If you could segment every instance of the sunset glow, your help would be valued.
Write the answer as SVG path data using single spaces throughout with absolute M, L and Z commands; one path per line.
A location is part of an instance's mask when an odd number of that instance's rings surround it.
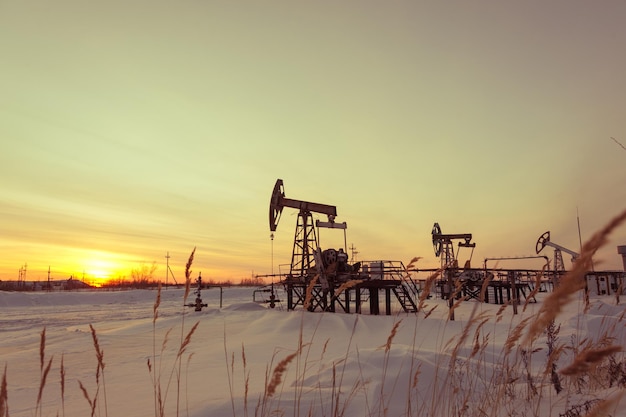
M 95 286 L 100 286 L 104 284 L 109 280 L 113 278 L 119 278 L 124 275 L 122 266 L 118 263 L 105 257 L 102 258 L 90 259 L 85 262 L 85 272 L 86 276 L 91 277 Z
M 73 249 L 69 251 L 63 256 L 59 256 L 50 261 L 51 278 L 57 280 L 62 280 L 71 277 L 85 282 L 90 285 L 97 286 L 101 286 L 113 279 L 122 279 L 130 276 L 133 267 L 133 263 L 129 261 L 126 255 L 113 252 L 94 250 Z M 31 279 L 37 280 L 36 271 L 40 266 L 33 264 L 28 267 Z

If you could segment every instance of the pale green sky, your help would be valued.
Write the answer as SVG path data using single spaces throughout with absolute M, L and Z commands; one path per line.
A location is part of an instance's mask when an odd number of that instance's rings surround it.
M 430 234 L 434 222 L 439 222 L 444 233 L 474 233 L 473 266 L 481 265 L 485 257 L 533 255 L 538 236 L 550 229 L 553 242 L 578 250 L 577 209 L 584 239 L 626 207 L 626 152 L 611 136 L 626 145 L 626 3 L 622 1 L 450 1 L 318 1 L 314 2 L 110 1 L 105 2 L 0 0 L 0 279 L 16 279 L 18 269 L 27 262 L 31 279 L 44 278 L 49 265 L 58 278 L 105 268 L 108 261 L 127 271 L 143 263 L 164 263 L 168 250 L 175 273 L 180 277 L 190 251 L 197 246 L 194 270 L 214 278 L 238 278 L 272 271 L 268 218 L 269 198 L 276 179 L 283 178 L 287 197 L 337 205 L 338 221 L 348 222 L 348 243 L 357 247 L 360 259 L 407 260 L 422 255 L 421 267 L 437 267 Z M 274 240 L 274 266 L 289 263 L 297 212 L 285 209 Z M 605 269 L 622 269 L 615 245 L 626 244 L 626 226 L 621 227 L 598 257 Z M 343 242 L 341 231 L 322 231 L 322 245 Z

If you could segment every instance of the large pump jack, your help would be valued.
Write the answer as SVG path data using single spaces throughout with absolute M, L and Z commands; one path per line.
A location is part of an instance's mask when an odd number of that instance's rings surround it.
M 325 311 L 335 312 L 336 305 L 341 307 L 344 312 L 350 312 L 350 306 L 353 302 L 355 311 L 360 312 L 364 300 L 360 297 L 365 292 L 369 293 L 370 314 L 379 314 L 379 291 L 385 290 L 386 314 L 391 314 L 391 293 L 395 294 L 405 312 L 417 312 L 417 306 L 410 292 L 404 285 L 402 279 L 384 279 L 385 266 L 383 261 L 370 262 L 372 273 L 367 269 L 361 270 L 361 261 L 350 265 L 348 261 L 345 233 L 347 226 L 345 222 L 335 222 L 336 206 L 286 198 L 282 180 L 278 179 L 275 184 L 270 201 L 269 216 L 270 229 L 272 233 L 276 230 L 283 208 L 287 207 L 297 209 L 298 215 L 289 275 L 283 281 L 287 294 L 287 308 L 291 310 L 300 305 L 310 311 L 315 311 L 318 307 Z M 344 231 L 344 247 L 337 250 L 330 248 L 321 250 L 315 228 L 340 229 Z M 326 215 L 328 221 L 313 221 L 313 212 Z M 350 286 L 342 286 L 350 281 Z M 354 290 L 354 296 L 349 295 Z
M 277 231 L 276 230 L 283 208 L 287 207 L 299 210 L 296 227 L 290 270 L 290 277 L 304 277 L 308 275 L 309 271 L 315 264 L 316 252 L 318 245 L 315 226 L 320 227 L 342 229 L 345 231 L 348 225 L 344 222 L 340 223 L 335 222 L 337 211 L 335 206 L 305 201 L 286 198 L 282 179 L 278 179 L 275 184 L 270 201 L 269 214 L 269 223 L 271 232 Z M 314 225 L 312 213 L 318 213 L 326 215 L 328 219 L 327 223 L 318 220 Z

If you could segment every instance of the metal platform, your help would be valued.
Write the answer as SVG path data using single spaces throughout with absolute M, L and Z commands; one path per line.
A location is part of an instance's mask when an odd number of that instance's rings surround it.
M 331 312 L 342 311 L 346 313 L 362 313 L 366 311 L 374 315 L 380 315 L 382 310 L 387 315 L 392 314 L 392 306 L 400 309 L 405 312 L 416 312 L 419 289 L 404 266 L 401 261 L 374 261 L 362 263 L 363 267 L 357 272 L 308 275 L 296 277 L 288 276 L 281 281 L 286 293 L 288 311 L 301 307 L 311 311 L 326 311 Z
M 402 280 L 380 279 L 371 280 L 362 280 L 349 288 L 341 289 L 341 285 L 336 285 L 331 288 L 325 289 L 320 284 L 308 285 L 299 282 L 287 281 L 283 282 L 287 295 L 287 309 L 293 310 L 300 306 L 305 307 L 310 311 L 322 311 L 335 312 L 340 310 L 346 313 L 362 313 L 366 304 L 370 314 L 377 315 L 381 314 L 381 291 L 385 315 L 392 315 L 392 299 L 397 301 L 405 312 L 417 312 L 417 306 L 413 296 Z M 307 290 L 309 294 L 307 301 Z

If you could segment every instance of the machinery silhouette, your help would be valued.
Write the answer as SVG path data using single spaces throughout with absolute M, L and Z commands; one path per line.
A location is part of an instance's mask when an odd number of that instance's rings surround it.
M 347 226 L 346 222 L 336 222 L 337 210 L 335 206 L 285 197 L 283 181 L 279 178 L 274 186 L 270 200 L 269 213 L 269 224 L 272 235 L 276 231 L 283 209 L 290 208 L 298 210 L 290 267 L 290 271 L 282 282 L 287 294 L 287 306 L 289 310 L 301 305 L 312 311 L 319 307 L 325 311 L 335 311 L 335 305 L 339 306 L 346 312 L 350 312 L 350 303 L 355 302 L 355 311 L 360 311 L 362 301 L 369 298 L 370 314 L 379 314 L 379 290 L 385 291 L 387 313 L 390 314 L 390 299 L 393 292 L 405 311 L 416 311 L 417 307 L 413 300 L 417 292 L 409 277 L 403 277 L 405 270 L 401 263 L 393 261 L 372 261 L 362 266 L 362 262 L 349 263 L 345 237 Z M 344 248 L 333 248 L 321 249 L 315 228 L 341 229 L 344 234 Z M 327 221 L 313 221 L 313 213 L 327 216 Z M 350 298 L 354 290 L 354 299 Z
M 536 253 L 538 254 L 547 246 L 554 248 L 554 256 L 553 269 L 555 272 L 560 271 L 565 271 L 565 266 L 563 261 L 562 252 L 568 253 L 571 257 L 572 262 L 575 262 L 579 255 L 577 252 L 573 251 L 555 243 L 551 242 L 550 237 L 550 231 L 547 231 L 539 237 L 536 243 Z

